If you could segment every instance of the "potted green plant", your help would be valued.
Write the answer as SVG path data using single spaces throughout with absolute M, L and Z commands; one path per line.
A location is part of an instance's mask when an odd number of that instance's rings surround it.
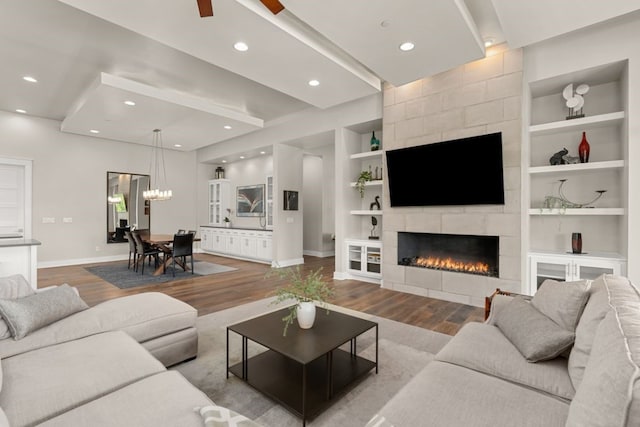
M 327 299 L 333 295 L 333 290 L 327 282 L 323 279 L 322 272 L 322 267 L 305 275 L 301 270 L 299 265 L 294 268 L 274 269 L 269 273 L 275 274 L 288 282 L 286 285 L 275 290 L 276 300 L 271 304 L 278 304 L 285 301 L 295 300 L 298 303 L 289 307 L 289 314 L 282 319 L 285 323 L 283 332 L 283 336 L 286 336 L 289 325 L 293 323 L 294 319 L 298 319 L 299 326 L 303 329 L 308 329 L 312 327 L 315 320 L 316 303 L 323 308 L 327 307 Z M 327 314 L 330 312 L 327 308 Z
M 231 214 L 231 209 L 227 208 L 228 215 L 224 217 L 223 222 L 224 222 L 226 227 L 228 228 L 231 226 L 231 222 L 229 217 Z
M 357 179 L 356 184 L 356 188 L 359 192 L 362 199 L 364 197 L 364 193 L 366 182 L 372 180 L 372 175 L 371 171 L 361 171 Z

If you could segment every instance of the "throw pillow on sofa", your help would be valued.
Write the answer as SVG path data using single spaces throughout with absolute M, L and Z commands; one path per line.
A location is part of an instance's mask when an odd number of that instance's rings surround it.
M 0 278 L 0 299 L 16 299 L 35 294 L 34 290 L 22 275 L 18 274 Z M 4 320 L 0 316 L 0 340 L 9 338 L 12 336 L 8 326 Z
M 0 299 L 0 314 L 8 326 L 11 333 L 15 340 L 19 340 L 29 333 L 75 313 L 89 308 L 70 285 L 64 284 L 56 288 L 17 299 Z
M 548 279 L 542 283 L 530 303 L 539 311 L 548 317 L 561 327 L 570 331 L 575 332 L 579 320 L 588 300 L 591 281 L 584 280 L 573 282 L 560 282 Z
M 561 327 L 521 297 L 516 297 L 507 304 L 496 316 L 496 325 L 509 340 L 529 362 L 536 362 L 555 358 L 571 346 L 575 338 L 575 334 Z

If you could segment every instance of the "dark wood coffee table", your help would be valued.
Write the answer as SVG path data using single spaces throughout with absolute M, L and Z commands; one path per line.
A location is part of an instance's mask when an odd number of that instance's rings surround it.
M 230 372 L 283 406 L 294 414 L 302 418 L 304 427 L 306 420 L 313 418 L 329 406 L 352 385 L 374 368 L 378 373 L 378 323 L 334 311 L 326 315 L 326 310 L 318 307 L 314 326 L 307 330 L 300 329 L 295 321 L 288 329 L 287 336 L 283 337 L 283 318 L 287 313 L 287 309 L 280 310 L 232 325 L 227 327 L 227 379 Z M 375 327 L 375 362 L 356 355 L 357 337 Z M 229 367 L 229 330 L 242 336 L 242 361 Z M 267 350 L 249 358 L 248 353 L 248 340 L 264 346 Z M 348 351 L 338 348 L 346 343 L 350 343 Z

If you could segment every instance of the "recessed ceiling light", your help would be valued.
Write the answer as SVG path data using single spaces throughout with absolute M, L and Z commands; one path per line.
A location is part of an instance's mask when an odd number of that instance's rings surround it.
M 320 82 L 318 80 L 314 79 L 313 79 L 309 81 L 308 84 L 313 87 L 319 86 Z
M 25 76 L 24 75 L 23 80 L 33 83 L 36 83 L 38 80 L 31 76 Z
M 390 26 L 390 21 L 386 20 L 384 20 L 380 22 L 380 26 L 383 28 L 386 28 Z
M 240 159 L 245 159 L 245 156 L 240 156 Z
M 17 113 L 26 114 L 26 110 L 22 109 L 17 109 L 15 110 Z
M 409 51 L 413 50 L 415 46 L 414 43 L 408 41 L 401 44 L 400 43 L 399 49 L 402 51 Z
M 229 125 L 225 125 L 224 128 L 224 129 L 229 130 L 233 129 L 231 128 L 233 127 Z
M 227 163 L 227 161 L 226 160 L 222 160 L 222 163 Z
M 234 47 L 237 51 L 244 52 L 248 50 L 248 46 L 246 43 L 242 42 L 238 42 L 234 44 Z
M 88 132 L 95 134 L 101 133 L 100 132 L 100 131 L 95 129 L 92 129 Z
M 261 151 L 260 154 L 264 155 L 265 153 L 265 151 Z
M 485 47 L 489 47 L 493 45 L 495 42 L 496 41 L 492 38 L 486 38 L 484 41 L 484 45 Z
M 179 148 L 183 147 L 182 146 L 181 144 L 174 144 L 174 147 Z
M 136 104 L 135 102 L 130 100 L 126 100 L 125 102 L 124 100 L 124 104 L 130 106 L 135 106 Z

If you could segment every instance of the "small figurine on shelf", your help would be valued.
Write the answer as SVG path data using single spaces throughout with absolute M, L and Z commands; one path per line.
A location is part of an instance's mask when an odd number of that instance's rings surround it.
M 563 93 L 563 97 L 566 101 L 565 105 L 569 108 L 569 113 L 566 117 L 567 120 L 585 117 L 583 110 L 584 104 L 584 96 L 589 90 L 589 86 L 586 84 L 581 84 L 574 88 L 573 82 L 564 88 Z
M 372 135 L 370 142 L 371 151 L 376 151 L 380 149 L 380 142 L 375 136 L 375 130 L 374 132 L 373 130 Z
M 370 210 L 375 210 L 373 209 L 381 210 L 381 206 L 379 200 L 380 196 L 375 196 L 374 200 L 375 201 L 370 204 Z
M 563 164 L 563 156 L 565 156 L 568 154 L 568 150 L 564 147 L 562 150 L 554 154 L 549 160 L 550 165 L 559 165 Z
M 378 223 L 377 219 L 373 216 L 371 218 L 372 227 L 371 232 L 369 238 L 371 240 L 379 240 L 379 236 L 376 236 L 375 233 L 376 228 Z

